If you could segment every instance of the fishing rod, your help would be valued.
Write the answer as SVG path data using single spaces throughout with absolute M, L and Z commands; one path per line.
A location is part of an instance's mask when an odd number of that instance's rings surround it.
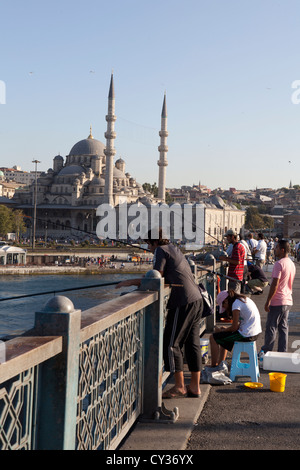
M 122 281 L 118 281 L 110 282 L 102 284 L 97 284 L 93 285 L 83 286 L 73 288 L 69 288 L 51 291 L 42 292 L 22 295 L 3 298 L 0 298 L 0 302 L 3 301 L 18 300 L 18 299 L 31 297 L 43 295 L 54 294 L 71 291 L 91 288 L 102 287 L 110 286 L 119 284 Z M 167 286 L 172 287 L 183 287 L 183 285 L 181 284 L 167 284 Z
M 110 282 L 102 284 L 98 284 L 85 286 L 82 286 L 74 288 L 69 288 L 51 291 L 43 292 L 28 294 L 21 295 L 3 298 L 0 298 L 0 302 L 2 301 L 15 300 L 23 298 L 31 297 L 36 296 L 52 294 L 55 294 L 63 292 L 86 289 L 90 288 L 103 287 L 115 285 L 119 284 L 122 281 L 113 281 L 115 282 Z
M 238 280 L 236 279 L 235 279 L 224 274 L 220 273 L 218 273 L 218 272 L 211 269 L 201 267 L 198 265 L 195 266 L 200 269 L 213 274 L 224 278 L 229 280 L 236 281 Z M 243 281 L 238 281 L 241 282 Z
M 209 272 L 220 277 L 222 277 L 229 280 L 241 282 L 241 283 L 243 282 L 242 280 L 238 280 L 234 278 L 233 278 L 221 273 L 219 273 L 211 269 L 200 267 L 199 265 L 195 265 L 198 266 L 196 267 L 207 272 Z M 269 285 L 271 284 L 269 283 L 268 283 Z
M 140 246 L 133 243 L 126 242 L 118 239 L 108 238 L 111 241 L 118 243 L 137 249 L 150 252 L 151 251 L 147 248 L 140 247 Z M 69 225 L 68 229 L 78 231 L 88 235 L 96 239 L 100 239 L 99 238 L 94 232 L 91 232 L 87 230 L 80 229 L 70 226 Z M 45 220 L 37 217 L 36 220 L 38 220 L 43 223 L 46 224 L 49 222 Z M 59 223 L 55 223 L 56 226 L 59 226 L 64 228 L 65 230 L 66 226 L 63 224 Z M 32 217 L 30 216 L 26 216 L 27 218 L 32 219 Z

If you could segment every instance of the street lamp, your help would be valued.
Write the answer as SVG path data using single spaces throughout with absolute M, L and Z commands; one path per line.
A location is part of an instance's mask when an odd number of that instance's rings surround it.
M 32 249 L 33 251 L 35 247 L 35 243 L 36 225 L 36 215 L 37 197 L 37 164 L 42 162 L 37 160 L 33 160 L 32 163 L 35 163 L 35 183 L 34 202 L 34 208 L 33 227 L 33 232 L 32 245 Z

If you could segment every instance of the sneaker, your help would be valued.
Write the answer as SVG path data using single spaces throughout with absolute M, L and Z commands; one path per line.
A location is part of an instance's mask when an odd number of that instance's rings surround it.
M 263 359 L 265 354 L 263 350 L 261 350 L 258 354 L 258 364 L 261 369 L 263 366 Z

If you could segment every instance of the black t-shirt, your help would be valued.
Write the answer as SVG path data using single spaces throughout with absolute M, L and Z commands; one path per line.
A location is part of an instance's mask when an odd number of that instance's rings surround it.
M 188 262 L 178 247 L 171 244 L 158 246 L 154 255 L 154 262 L 153 269 L 163 272 L 166 284 L 179 284 L 183 287 L 172 287 L 171 293 L 168 304 L 168 308 L 175 308 L 195 301 L 201 299 L 201 294 L 195 281 Z
M 264 272 L 260 267 L 252 265 L 248 266 L 248 271 L 249 271 L 251 275 L 251 279 L 258 279 L 262 281 L 263 282 L 268 282 L 268 280 Z

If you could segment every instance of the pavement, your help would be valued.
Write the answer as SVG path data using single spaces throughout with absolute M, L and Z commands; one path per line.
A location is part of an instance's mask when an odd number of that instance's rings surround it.
M 245 377 L 238 377 L 236 382 L 226 385 L 217 385 L 201 384 L 201 398 L 181 398 L 164 400 L 164 405 L 169 411 L 177 407 L 179 411 L 179 418 L 173 423 L 145 423 L 139 422 L 134 426 L 133 430 L 118 449 L 126 451 L 185 451 L 191 453 L 202 450 L 300 450 L 300 373 L 287 373 L 285 391 L 281 393 L 277 393 L 270 390 L 269 370 L 260 369 L 260 376 L 259 381 L 263 384 L 262 388 L 253 390 L 246 388 L 243 383 L 252 379 Z M 296 276 L 293 288 L 294 305 L 291 309 L 289 325 L 289 352 L 300 352 L 300 264 L 296 262 Z M 257 340 L 257 351 L 264 344 L 264 330 L 267 314 L 264 310 L 264 305 L 269 288 L 267 287 L 262 295 L 252 296 L 261 314 L 263 332 Z M 267 278 L 271 278 L 272 264 L 265 268 Z M 232 354 L 228 354 L 228 365 Z M 186 372 L 187 381 L 190 373 Z

